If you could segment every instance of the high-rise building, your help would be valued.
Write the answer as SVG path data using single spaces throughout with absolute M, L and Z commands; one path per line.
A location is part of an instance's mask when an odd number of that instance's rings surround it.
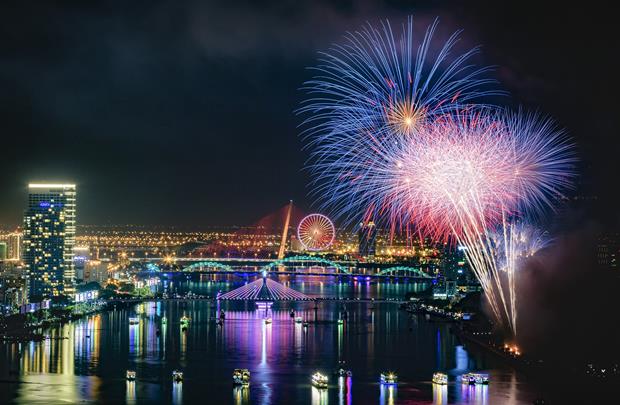
M 4 260 L 7 259 L 7 244 L 4 242 L 0 242 L 0 260 Z
M 31 302 L 40 298 L 61 295 L 73 296 L 75 292 L 75 274 L 73 258 L 74 253 L 76 226 L 76 186 L 72 184 L 29 184 L 28 206 L 24 216 L 23 247 L 22 257 L 28 274 L 28 298 Z
M 7 245 L 7 259 L 12 260 L 21 260 L 22 242 L 22 232 L 14 232 L 7 235 L 6 241 Z
M 358 234 L 358 252 L 360 256 L 365 257 L 374 257 L 376 252 L 376 244 L 377 230 L 374 222 L 370 221 L 371 222 L 364 222 L 360 223 Z

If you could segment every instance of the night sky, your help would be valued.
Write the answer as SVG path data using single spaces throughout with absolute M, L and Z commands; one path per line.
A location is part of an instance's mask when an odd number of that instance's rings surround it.
M 78 184 L 78 218 L 80 224 L 113 224 L 174 225 L 196 227 L 252 223 L 294 199 L 301 207 L 312 207 L 307 188 L 308 176 L 303 170 L 306 153 L 302 150 L 295 110 L 304 96 L 298 89 L 311 75 L 305 68 L 315 64 L 317 52 L 342 39 L 343 32 L 386 17 L 397 26 L 411 13 L 415 23 L 426 25 L 436 17 L 440 18 L 440 37 L 462 27 L 462 47 L 484 46 L 477 62 L 497 66 L 494 75 L 511 95 L 503 103 L 530 107 L 555 117 L 579 145 L 581 181 L 576 194 L 597 196 L 605 209 L 598 211 L 617 216 L 619 160 L 618 71 L 615 14 L 590 2 L 575 6 L 529 6 L 523 2 L 482 2 L 408 1 L 273 2 L 133 1 L 109 2 L 85 1 L 2 2 L 0 15 L 0 227 L 20 224 L 28 181 L 70 181 Z

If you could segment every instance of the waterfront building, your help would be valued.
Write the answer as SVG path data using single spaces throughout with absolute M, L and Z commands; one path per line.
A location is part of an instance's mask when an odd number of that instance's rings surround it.
M 433 287 L 433 298 L 438 299 L 449 299 L 453 297 L 457 294 L 457 286 L 456 281 L 443 279 L 441 282 Z
M 76 222 L 76 186 L 72 184 L 29 184 L 28 205 L 24 215 L 23 246 L 22 257 L 27 270 L 28 282 L 28 297 L 30 301 L 46 297 L 63 295 L 71 297 L 75 294 L 75 274 L 73 258 L 74 254 Z
M 76 246 L 74 249 L 74 261 L 76 282 L 80 282 L 84 280 L 84 271 L 86 262 L 90 259 L 90 251 L 88 246 Z
M 376 249 L 377 229 L 373 221 L 360 223 L 358 234 L 358 252 L 361 257 L 369 258 L 373 258 L 376 253 Z
M 92 282 L 97 282 L 101 285 L 105 284 L 108 279 L 108 262 L 104 262 L 97 260 L 87 260 L 83 269 L 83 280 L 85 283 Z

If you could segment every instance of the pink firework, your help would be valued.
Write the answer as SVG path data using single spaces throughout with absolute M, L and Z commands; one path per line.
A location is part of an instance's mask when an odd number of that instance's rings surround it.
M 519 114 L 491 113 L 483 111 L 446 116 L 425 127 L 414 137 L 408 137 L 399 142 L 398 153 L 394 153 L 393 174 L 390 179 L 390 193 L 384 198 L 393 226 L 413 226 L 423 234 L 444 238 L 451 234 L 460 237 L 467 233 L 478 234 L 509 217 L 529 209 L 551 204 L 570 177 L 569 166 L 573 160 L 572 148 L 564 142 L 560 132 L 554 131 L 550 121 L 539 121 L 530 116 L 525 119 Z

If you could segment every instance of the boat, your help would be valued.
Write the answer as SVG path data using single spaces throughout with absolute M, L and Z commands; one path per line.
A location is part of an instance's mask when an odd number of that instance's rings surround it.
M 304 321 L 303 320 L 302 317 L 296 317 L 295 319 L 295 323 L 300 324 Z
M 397 384 L 398 378 L 395 372 L 382 372 L 380 375 L 380 383 L 386 385 L 393 385 Z
M 337 320 L 338 325 L 343 325 L 344 321 L 343 319 L 338 319 L 338 322 Z
M 345 369 L 341 367 L 334 371 L 334 374 L 339 377 L 352 377 L 352 371 L 350 370 Z
M 132 325 L 139 324 L 139 318 L 137 317 L 130 317 L 129 320 L 129 324 Z
M 448 382 L 448 378 L 447 374 L 439 372 L 437 372 L 433 374 L 432 382 L 435 384 L 444 385 L 446 385 Z
M 303 328 L 304 326 L 306 329 L 309 325 L 309 322 L 305 321 L 302 323 Z
M 478 373 L 474 373 L 476 374 L 472 374 L 474 378 L 476 386 L 477 385 L 488 385 L 489 381 L 489 377 L 488 374 Z
M 247 369 L 235 369 L 233 372 L 233 384 L 237 386 L 249 386 L 250 380 L 250 371 Z
M 185 326 L 189 325 L 190 319 L 186 316 L 182 316 L 184 317 L 181 317 L 180 321 L 182 325 L 187 325 Z
M 167 319 L 164 315 L 164 317 L 162 317 L 161 322 L 164 326 L 167 322 Z
M 126 373 L 126 377 L 127 381 L 135 381 L 136 379 L 136 372 L 131 370 L 127 370 Z
M 264 323 L 267 324 L 271 324 L 272 322 L 272 318 L 270 317 L 266 317 L 268 318 L 264 318 Z
M 316 372 L 312 375 L 311 380 L 311 382 L 313 386 L 317 388 L 324 389 L 328 387 L 328 377 L 318 372 Z
M 464 384 L 468 384 L 473 385 L 477 382 L 476 381 L 474 374 L 470 373 L 466 373 L 468 374 L 463 374 L 461 378 L 461 382 Z
M 175 369 L 172 373 L 172 377 L 173 381 L 178 383 L 183 381 L 183 372 L 176 370 Z

